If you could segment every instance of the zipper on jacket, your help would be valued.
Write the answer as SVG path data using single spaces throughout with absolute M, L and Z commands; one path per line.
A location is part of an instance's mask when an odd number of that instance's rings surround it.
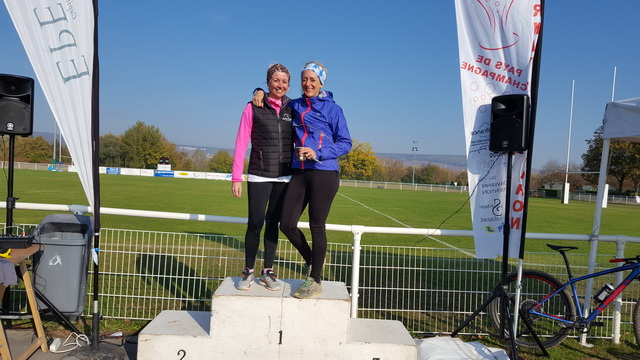
M 330 136 L 328 136 L 322 131 L 315 127 L 311 126 L 310 128 L 314 129 L 316 131 L 320 134 L 319 143 L 321 144 L 323 140 L 324 139 L 326 138 L 328 142 L 329 140 L 331 144 L 335 143 L 333 142 Z
M 280 164 L 283 160 L 282 145 L 282 114 L 285 108 L 289 101 L 287 99 L 286 103 L 283 99 L 280 109 L 280 113 L 277 114 L 278 122 L 277 120 L 278 128 L 278 144 L 279 162 Z M 282 175 L 280 171 L 279 170 L 278 175 L 278 176 Z
M 301 126 L 303 127 L 303 131 L 304 135 L 300 141 L 301 146 L 305 147 L 304 146 L 305 141 L 308 135 L 307 127 L 306 127 L 304 118 L 307 113 L 311 111 L 311 104 L 309 98 L 305 98 L 308 107 L 305 111 L 301 113 Z M 301 161 L 301 169 L 304 169 L 304 161 Z

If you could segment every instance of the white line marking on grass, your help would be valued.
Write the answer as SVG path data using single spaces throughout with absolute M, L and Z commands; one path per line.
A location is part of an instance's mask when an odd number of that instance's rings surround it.
M 399 224 L 407 228 L 414 228 L 406 224 L 405 224 L 389 215 L 383 213 L 364 204 L 356 200 L 349 197 L 338 192 L 338 196 L 339 195 L 349 200 L 358 204 L 367 209 L 386 217 Z M 463 253 L 468 256 L 475 257 L 475 255 L 469 252 L 462 249 L 456 247 L 444 241 L 438 239 L 428 234 L 426 237 L 439 243 L 443 245 Z
M 407 228 L 412 228 L 412 227 L 406 224 L 405 224 L 398 220 L 390 216 L 372 208 L 360 202 L 340 193 L 337 194 L 340 195 L 345 198 L 362 206 L 365 208 L 388 218 Z

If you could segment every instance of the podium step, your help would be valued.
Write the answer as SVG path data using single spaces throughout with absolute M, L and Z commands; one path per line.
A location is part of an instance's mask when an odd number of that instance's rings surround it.
M 164 311 L 140 332 L 138 344 L 138 360 L 187 358 L 200 359 L 342 359 L 347 360 L 356 358 L 371 359 L 417 359 L 415 343 L 401 323 L 396 321 L 360 319 L 350 319 L 350 297 L 343 283 L 327 281 L 322 282 L 323 293 L 310 299 L 297 299 L 292 297 L 293 292 L 302 284 L 302 280 L 280 279 L 283 288 L 278 291 L 270 291 L 256 283 L 247 292 L 235 289 L 240 277 L 225 279 L 212 296 L 212 312 Z
M 351 318 L 347 340 L 347 350 L 345 359 L 417 359 L 417 347 L 415 341 L 410 335 L 404 326 L 400 321 L 390 320 L 364 319 Z
M 209 352 L 204 350 L 202 345 L 211 343 L 210 332 L 210 320 L 211 316 L 210 312 L 164 310 L 139 333 L 138 338 L 137 360 L 181 359 L 212 359 Z

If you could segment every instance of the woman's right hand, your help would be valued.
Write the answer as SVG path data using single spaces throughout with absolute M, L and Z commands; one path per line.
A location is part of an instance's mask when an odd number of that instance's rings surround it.
M 232 182 L 232 192 L 233 196 L 240 198 L 242 195 L 242 183 L 240 182 Z
M 261 89 L 257 89 L 259 90 L 256 90 L 252 99 L 252 102 L 254 106 L 262 108 L 264 106 L 263 103 L 265 94 L 263 90 Z

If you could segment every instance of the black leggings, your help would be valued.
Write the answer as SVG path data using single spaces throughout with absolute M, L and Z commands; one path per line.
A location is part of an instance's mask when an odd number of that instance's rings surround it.
M 332 202 L 339 187 L 339 175 L 338 171 L 316 170 L 298 170 L 293 176 L 286 192 L 283 203 L 280 228 L 292 244 L 300 253 L 308 265 L 312 263 L 311 277 L 318 282 L 320 282 L 327 249 L 327 242 L 325 225 Z M 297 226 L 299 220 L 307 204 L 309 209 L 309 222 L 312 239 L 313 248 L 310 247 L 303 233 Z
M 283 182 L 248 182 L 248 224 L 245 236 L 245 266 L 251 269 L 254 268 L 255 262 L 260 240 L 260 236 L 263 225 L 265 225 L 264 242 L 264 268 L 272 268 L 274 263 L 275 256 L 278 240 L 278 223 L 280 219 L 283 198 L 287 183 Z

